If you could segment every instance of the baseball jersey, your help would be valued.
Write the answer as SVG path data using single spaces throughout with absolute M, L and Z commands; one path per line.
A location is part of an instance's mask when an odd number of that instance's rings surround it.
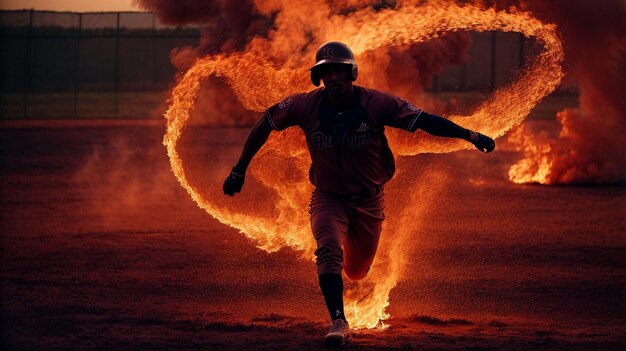
M 423 112 L 408 102 L 397 97 L 374 90 L 354 86 L 354 95 L 352 103 L 345 111 L 338 111 L 331 106 L 325 89 L 321 88 L 308 92 L 293 95 L 266 110 L 265 117 L 273 129 L 279 131 L 292 126 L 299 126 L 304 132 L 312 162 L 309 177 L 313 185 L 325 191 L 345 195 L 355 195 L 374 192 L 391 179 L 395 171 L 395 161 L 384 133 L 385 125 L 413 132 L 417 129 L 417 121 Z

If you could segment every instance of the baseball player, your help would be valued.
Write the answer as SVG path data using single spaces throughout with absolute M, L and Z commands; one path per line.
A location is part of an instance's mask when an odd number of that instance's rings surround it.
M 311 80 L 316 87 L 323 81 L 324 86 L 309 92 L 296 94 L 269 108 L 252 129 L 245 143 L 239 160 L 224 182 L 223 190 L 229 197 L 242 190 L 246 170 L 252 158 L 267 140 L 272 130 L 280 131 L 292 126 L 300 127 L 305 135 L 311 159 L 310 180 L 315 187 L 310 200 L 311 228 L 318 247 L 315 252 L 320 287 L 333 324 L 324 339 L 326 345 L 341 345 L 351 340 L 351 332 L 344 313 L 342 271 L 350 279 L 361 279 L 365 277 L 375 257 L 384 218 L 384 185 L 392 178 L 395 168 L 394 158 L 384 133 L 386 126 L 403 129 L 413 133 L 419 128 L 433 135 L 467 140 L 483 152 L 491 152 L 495 147 L 494 141 L 485 135 L 466 129 L 444 118 L 425 112 L 406 101 L 389 94 L 353 85 L 358 76 L 358 68 L 352 52 L 345 43 L 327 42 L 317 50 L 314 66 L 310 68 Z

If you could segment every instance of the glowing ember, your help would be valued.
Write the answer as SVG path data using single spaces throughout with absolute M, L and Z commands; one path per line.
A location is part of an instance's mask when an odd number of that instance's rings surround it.
M 287 246 L 302 251 L 304 257 L 312 258 L 315 244 L 309 229 L 308 202 L 312 188 L 307 179 L 309 160 L 301 133 L 294 129 L 274 134 L 253 163 L 250 172 L 266 189 L 268 202 L 245 212 L 236 210 L 246 198 L 246 194 L 227 201 L 221 193 L 221 184 L 214 184 L 209 193 L 200 193 L 186 177 L 184 164 L 177 150 L 177 144 L 188 121 L 202 82 L 210 76 L 224 77 L 245 107 L 251 110 L 260 111 L 290 94 L 311 89 L 307 69 L 313 56 L 312 52 L 304 53 L 284 67 L 276 68 L 270 59 L 262 56 L 251 46 L 249 50 L 237 54 L 208 56 L 200 59 L 182 77 L 172 91 L 171 102 L 166 114 L 167 130 L 164 139 L 173 172 L 195 202 L 218 220 L 239 230 L 257 243 L 258 247 L 271 252 Z M 333 32 L 318 34 L 318 41 L 337 40 L 347 43 L 357 56 L 366 51 L 386 46 L 424 42 L 446 32 L 457 31 L 497 31 L 518 32 L 528 37 L 534 37 L 545 49 L 513 84 L 497 91 L 469 116 L 447 116 L 466 127 L 494 137 L 502 136 L 513 127 L 519 125 L 537 103 L 556 88 L 563 76 L 561 65 L 563 51 L 554 27 L 540 22 L 527 13 L 497 11 L 469 5 L 462 6 L 432 1 L 421 7 L 409 5 L 390 10 L 375 12 L 368 10 L 357 11 L 348 17 L 336 16 L 329 18 Z M 392 214 L 385 224 L 378 256 L 368 277 L 350 287 L 346 293 L 346 314 L 355 328 L 383 327 L 382 321 L 390 316 L 384 311 L 389 303 L 389 293 L 402 274 L 403 263 L 408 254 L 407 244 L 418 229 L 414 223 L 422 209 L 417 205 L 427 202 L 428 194 L 419 184 L 414 184 L 404 212 Z M 425 134 L 417 136 L 388 129 L 390 145 L 398 155 L 413 155 L 425 152 L 451 152 L 472 146 L 456 140 L 431 137 Z M 393 242 L 385 241 L 387 236 L 393 236 Z

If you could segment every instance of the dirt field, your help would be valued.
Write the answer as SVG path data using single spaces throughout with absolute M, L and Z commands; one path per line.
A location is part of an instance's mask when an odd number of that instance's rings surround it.
M 164 129 L 161 121 L 85 121 L 3 122 L 0 129 L 1 157 L 1 335 L 3 350 L 322 350 L 321 339 L 327 327 L 325 307 L 316 283 L 314 263 L 287 249 L 268 255 L 232 228 L 220 224 L 195 205 L 171 173 L 162 140 Z M 398 169 L 417 169 L 425 165 L 442 171 L 450 184 L 431 207 L 428 218 L 415 218 L 424 223 L 406 274 L 390 295 L 388 330 L 357 331 L 349 350 L 626 350 L 625 302 L 626 298 L 626 187 L 550 187 L 510 184 L 506 171 L 520 156 L 503 142 L 490 157 L 468 151 L 442 155 L 425 155 L 398 159 Z M 247 129 L 192 128 L 186 138 L 187 156 L 211 179 L 221 179 L 238 154 Z M 534 121 L 535 127 L 555 128 L 552 121 Z M 389 184 L 388 197 L 401 196 L 401 190 Z

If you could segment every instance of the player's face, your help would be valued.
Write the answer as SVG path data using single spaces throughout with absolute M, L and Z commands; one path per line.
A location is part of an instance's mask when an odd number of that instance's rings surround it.
M 330 93 L 340 95 L 349 93 L 352 85 L 351 72 L 351 66 L 346 64 L 336 64 L 334 63 L 321 66 L 321 78 L 326 89 L 328 89 Z

